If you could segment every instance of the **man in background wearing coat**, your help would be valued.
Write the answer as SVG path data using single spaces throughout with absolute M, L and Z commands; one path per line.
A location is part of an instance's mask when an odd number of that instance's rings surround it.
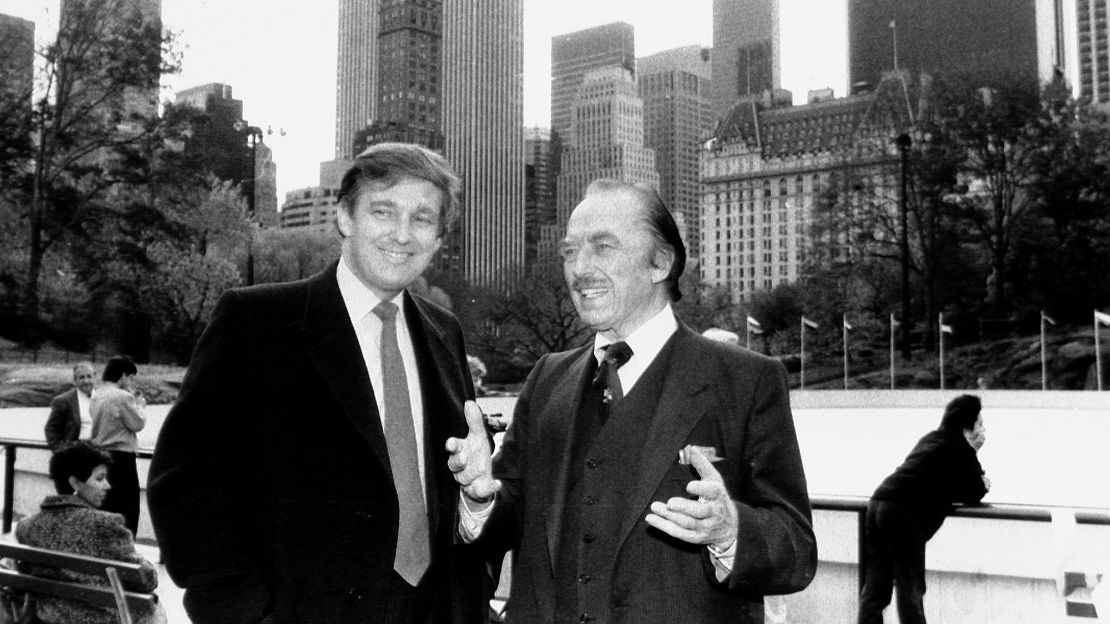
M 484 621 L 489 580 L 482 559 L 457 537 L 458 487 L 447 468 L 446 439 L 465 434 L 464 402 L 474 397 L 460 327 L 452 313 L 406 290 L 430 264 L 458 210 L 459 180 L 441 156 L 413 144 L 377 144 L 361 154 L 340 185 L 337 226 L 342 238 L 340 260 L 306 281 L 233 289 L 222 296 L 194 355 L 180 395 L 161 430 L 150 472 L 149 505 L 163 559 L 173 580 L 185 589 L 185 607 L 194 623 L 466 624 Z
M 508 614 L 510 621 L 536 623 L 762 623 L 762 596 L 799 591 L 811 581 L 816 567 L 816 549 L 805 479 L 790 410 L 784 369 L 768 357 L 699 336 L 675 317 L 671 304 L 679 299 L 678 280 L 685 265 L 685 250 L 673 218 L 655 192 L 613 181 L 596 181 L 571 215 L 561 247 L 566 281 L 581 320 L 598 333 L 588 346 L 540 358 L 522 390 L 509 431 L 490 471 L 473 422 L 469 444 L 452 444 L 451 466 L 465 493 L 460 532 L 492 550 L 516 549 Z
M 89 408 L 89 402 L 95 382 L 95 374 L 92 364 L 82 361 L 73 367 L 73 388 L 55 397 L 51 402 L 49 415 L 44 427 L 45 440 L 52 450 L 57 450 L 63 443 L 88 438 L 91 432 L 92 423 Z

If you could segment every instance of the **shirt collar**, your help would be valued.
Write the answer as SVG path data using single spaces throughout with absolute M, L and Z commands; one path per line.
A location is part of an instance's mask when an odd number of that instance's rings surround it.
M 624 341 L 628 344 L 632 351 L 632 359 L 643 362 L 648 362 L 652 361 L 672 335 L 677 331 L 677 322 L 669 301 L 663 309 L 630 334 Z M 606 347 L 615 341 L 595 333 L 594 354 L 600 363 Z
M 354 326 L 359 327 L 362 321 L 382 300 L 356 277 L 347 264 L 345 258 L 341 257 L 336 270 L 336 278 L 343 301 Z M 398 306 L 398 315 L 400 322 L 404 322 L 404 309 L 402 296 L 399 292 L 391 301 Z

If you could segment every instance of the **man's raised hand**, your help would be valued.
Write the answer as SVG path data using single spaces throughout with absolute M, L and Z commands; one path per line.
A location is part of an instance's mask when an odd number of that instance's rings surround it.
M 449 452 L 448 465 L 465 496 L 475 502 L 480 503 L 488 502 L 501 488 L 501 481 L 492 478 L 491 446 L 485 427 L 484 416 L 479 406 L 473 401 L 465 401 L 464 412 L 469 431 L 466 438 L 448 438 L 445 449 Z
M 731 499 L 721 475 L 706 456 L 694 447 L 688 446 L 685 453 L 701 479 L 687 483 L 686 491 L 698 497 L 696 501 L 675 496 L 666 502 L 653 502 L 646 520 L 649 525 L 678 539 L 694 544 L 711 545 L 722 550 L 729 548 L 736 541 L 739 525 L 735 504 Z

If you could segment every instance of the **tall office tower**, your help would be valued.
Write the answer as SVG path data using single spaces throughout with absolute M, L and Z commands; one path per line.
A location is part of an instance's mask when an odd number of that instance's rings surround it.
M 554 141 L 565 142 L 565 135 L 569 134 L 576 97 L 586 73 L 592 70 L 609 67 L 621 67 L 635 75 L 635 61 L 634 30 L 631 25 L 623 22 L 616 22 L 558 36 L 552 37 L 551 65 L 551 127 Z
M 698 159 L 702 144 L 708 139 L 714 125 L 710 81 L 710 50 L 699 46 L 687 46 L 652 55 L 637 61 L 639 97 L 643 100 L 645 144 L 654 151 L 660 180 L 660 194 L 674 215 L 682 215 L 685 225 L 683 235 L 690 257 L 700 257 L 699 220 L 700 192 Z
M 15 115 L 15 107 L 30 111 L 34 80 L 34 67 L 35 51 L 34 36 L 35 26 L 34 22 L 10 15 L 0 14 L 0 115 Z
M 556 215 L 559 227 L 565 227 L 572 210 L 581 200 L 589 184 L 597 178 L 610 178 L 659 189 L 659 181 L 654 152 L 644 144 L 643 101 L 637 96 L 635 81 L 630 71 L 620 67 L 608 67 L 587 73 L 578 91 L 572 112 L 572 122 L 566 144 L 562 150 L 560 172 L 557 179 Z
M 64 60 L 70 45 L 65 39 L 67 33 L 90 28 L 96 29 L 96 37 L 101 43 L 111 41 L 111 30 L 120 25 L 128 24 L 130 19 L 138 16 L 147 27 L 146 40 L 129 42 L 131 46 L 148 46 L 147 58 L 160 58 L 162 0 L 61 0 L 58 41 L 61 48 L 59 63 L 60 82 L 67 80 L 64 76 L 69 70 Z M 138 133 L 142 131 L 143 119 L 148 119 L 158 114 L 160 88 L 157 82 L 145 87 L 128 86 L 119 94 L 96 93 L 96 77 L 88 75 L 87 70 L 80 68 L 74 81 L 85 83 L 82 88 L 74 90 L 71 95 L 80 95 L 104 115 L 117 119 L 114 126 L 121 131 Z M 89 40 L 72 42 L 74 46 L 83 47 L 89 45 Z M 139 58 L 137 50 L 131 50 Z
M 1110 106 L 1110 51 L 1108 51 L 1108 30 L 1107 21 L 1110 11 L 1110 0 L 1077 0 L 1078 49 L 1080 94 L 1091 101 L 1104 107 Z
M 387 140 L 395 133 L 433 149 L 442 149 L 443 141 L 441 122 L 441 60 L 443 0 L 379 0 L 378 65 L 378 90 L 377 113 L 373 119 L 374 124 L 384 124 Z
M 712 64 L 713 111 L 715 118 L 724 117 L 739 98 L 779 88 L 781 80 L 780 51 L 779 0 L 713 0 L 713 45 Z
M 336 96 L 336 117 L 335 158 L 339 160 L 350 160 L 355 155 L 353 149 L 355 134 L 376 118 L 378 89 L 378 56 L 377 49 L 379 0 L 339 0 Z
M 443 65 L 442 118 L 445 156 L 463 179 L 461 222 L 452 235 L 462 273 L 472 285 L 504 288 L 516 283 L 523 273 L 525 230 L 524 194 L 523 83 L 523 9 L 521 0 L 443 0 Z M 439 101 L 434 97 L 428 107 Z
M 909 70 L 914 76 L 920 72 L 962 75 L 985 84 L 1001 81 L 1022 80 L 1049 81 L 1060 71 L 1060 57 L 1056 11 L 1051 6 L 1056 0 L 932 0 L 926 3 L 915 0 L 848 0 L 848 50 L 849 82 L 853 87 L 878 84 L 884 72 L 895 68 Z
M 533 267 L 537 265 L 541 258 L 552 258 L 554 253 L 553 241 L 545 239 L 543 235 L 544 229 L 553 227 L 556 223 L 555 208 L 555 181 L 554 174 L 556 167 L 550 129 L 541 127 L 525 128 L 525 172 L 526 180 L 525 203 L 525 266 Z

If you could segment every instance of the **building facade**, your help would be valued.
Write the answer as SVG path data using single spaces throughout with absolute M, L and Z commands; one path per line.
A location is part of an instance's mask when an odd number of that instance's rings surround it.
M 554 226 L 556 222 L 555 207 L 555 182 L 554 173 L 557 169 L 551 136 L 551 132 L 548 128 L 533 127 L 525 129 L 524 137 L 525 143 L 525 266 L 536 266 L 540 259 L 552 257 L 553 250 L 541 250 L 541 233 L 543 228 Z
M 703 144 L 709 138 L 714 126 L 710 80 L 710 50 L 695 45 L 662 52 L 637 60 L 637 77 L 638 93 L 643 102 L 645 144 L 654 151 L 659 180 L 659 193 L 673 214 L 680 215 L 685 227 L 682 232 L 690 257 L 700 257 L 700 191 L 698 158 Z
M 1057 21 L 1061 12 L 1053 9 L 1057 0 L 933 0 L 929 2 L 906 0 L 848 0 L 848 55 L 849 85 L 876 85 L 884 73 L 894 69 L 907 70 L 916 75 L 921 72 L 962 75 L 985 84 L 1018 80 L 1047 82 L 1063 70 L 1066 41 L 1060 40 Z
M 810 226 L 816 205 L 832 195 L 843 205 L 850 205 L 863 179 L 872 195 L 887 195 L 894 182 L 892 164 L 898 160 L 890 142 L 891 126 L 875 122 L 873 101 L 879 97 L 898 97 L 897 88 L 837 99 L 816 91 L 808 104 L 792 107 L 788 93 L 779 98 L 752 99 L 735 105 L 719 126 L 716 136 L 707 143 L 701 155 L 702 204 L 701 225 L 701 277 L 707 285 L 726 287 L 736 302 L 745 302 L 756 292 L 798 280 L 810 241 Z
M 504 288 L 514 285 L 523 273 L 525 237 L 525 167 L 523 125 L 523 9 L 521 0 L 445 0 L 443 6 L 443 87 L 442 122 L 445 155 L 463 180 L 461 220 L 448 241 L 448 255 L 458 257 L 458 266 L 471 285 Z
M 567 144 L 562 148 L 560 172 L 557 179 L 556 210 L 558 230 L 564 229 L 574 207 L 580 202 L 589 184 L 599 178 L 610 178 L 659 190 L 659 179 L 654 151 L 644 144 L 644 105 L 637 93 L 633 74 L 620 66 L 591 71 L 586 74 L 576 96 Z
M 15 107 L 30 111 L 34 82 L 35 41 L 35 22 L 0 13 L 0 113 L 7 117 L 15 114 Z
M 620 67 L 635 75 L 635 61 L 634 29 L 629 23 L 615 22 L 576 32 L 559 35 L 552 38 L 551 59 L 551 126 L 554 140 L 565 143 L 565 135 L 569 134 L 578 91 L 586 74 L 592 70 L 611 67 Z
M 1110 11 L 1110 0 L 1076 0 L 1077 8 L 1077 16 L 1080 96 L 1104 107 L 1110 107 L 1110 49 L 1108 49 L 1108 19 Z
M 441 94 L 442 78 L 441 69 L 443 34 L 443 0 L 379 0 L 378 47 L 378 93 L 377 110 L 372 122 L 389 124 L 414 137 L 414 141 L 434 149 L 441 149 L 443 142 L 441 119 Z
M 340 159 L 353 159 L 355 134 L 377 117 L 378 79 L 378 56 L 377 49 L 379 0 L 339 0 L 338 21 L 338 47 L 337 62 L 335 158 Z
M 781 87 L 779 8 L 779 0 L 713 0 L 713 48 L 711 77 L 713 92 L 713 112 L 716 118 L 722 118 L 741 97 L 758 94 Z
M 338 202 L 336 197 L 338 189 L 329 187 L 317 186 L 293 190 L 286 193 L 280 216 L 280 228 L 321 231 L 335 231 L 336 213 L 338 206 Z

